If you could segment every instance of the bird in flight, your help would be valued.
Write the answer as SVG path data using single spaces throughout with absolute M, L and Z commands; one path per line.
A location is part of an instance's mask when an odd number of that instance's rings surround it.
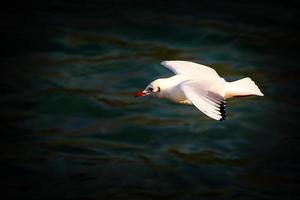
M 219 76 L 215 70 L 207 66 L 192 62 L 186 61 L 162 61 L 161 64 L 176 74 L 168 78 L 161 78 L 153 81 L 142 91 L 136 93 L 135 96 L 140 97 L 150 95 L 156 96 L 161 98 L 165 98 L 177 103 L 188 104 L 193 105 L 208 116 L 216 120 L 225 120 L 226 116 L 225 108 L 226 106 L 226 99 L 253 95 L 260 96 L 264 96 L 256 84 L 248 77 L 236 81 L 230 82 L 225 81 L 225 79 Z

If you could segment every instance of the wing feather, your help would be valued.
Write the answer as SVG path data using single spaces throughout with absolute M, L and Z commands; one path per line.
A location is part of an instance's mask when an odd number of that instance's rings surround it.
M 208 85 L 217 84 L 222 84 L 209 81 L 207 81 L 189 80 L 191 81 L 186 81 L 181 84 L 180 87 L 187 98 L 188 99 L 201 111 L 208 116 L 216 120 L 224 120 L 226 116 L 225 107 L 225 102 L 226 104 L 224 97 L 216 91 L 210 91 L 214 88 L 219 88 L 217 87 L 207 87 Z M 221 87 L 223 86 L 218 86 Z
M 176 74 L 184 75 L 192 78 L 204 80 L 209 80 L 213 79 L 220 78 L 220 77 L 215 70 L 207 66 L 192 62 L 186 61 L 164 61 L 160 63 L 162 65 L 170 70 Z

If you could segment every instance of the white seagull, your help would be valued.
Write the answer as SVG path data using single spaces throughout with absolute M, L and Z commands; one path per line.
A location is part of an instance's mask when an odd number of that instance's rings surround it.
M 166 98 L 177 103 L 190 104 L 195 106 L 206 115 L 216 120 L 224 120 L 226 116 L 225 109 L 225 99 L 252 95 L 263 96 L 264 95 L 253 81 L 248 77 L 232 82 L 226 82 L 225 79 L 220 77 L 215 70 L 207 66 L 206 66 L 192 62 L 184 61 L 164 61 L 160 64 L 171 70 L 175 75 L 168 78 L 162 78 L 152 81 L 143 91 L 135 93 L 135 97 L 151 95 L 162 98 Z

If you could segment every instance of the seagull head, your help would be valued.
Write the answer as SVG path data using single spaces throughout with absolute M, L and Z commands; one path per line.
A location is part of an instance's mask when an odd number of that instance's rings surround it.
M 138 91 L 140 92 L 135 93 L 135 97 L 139 97 L 151 95 L 159 95 L 161 91 L 161 83 L 160 79 L 158 79 L 154 81 L 149 84 L 143 91 Z

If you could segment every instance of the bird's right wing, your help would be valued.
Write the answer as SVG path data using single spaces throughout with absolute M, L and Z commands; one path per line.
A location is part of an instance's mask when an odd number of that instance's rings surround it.
M 220 78 L 220 77 L 215 70 L 207 66 L 192 62 L 186 61 L 164 61 L 160 63 L 162 65 L 170 70 L 176 74 L 182 75 L 186 75 L 185 76 L 197 79 L 205 80 L 209 80 L 213 79 Z
M 191 81 L 186 81 L 182 83 L 181 83 L 180 87 L 187 98 L 189 100 L 201 111 L 208 116 L 216 120 L 225 120 L 226 115 L 225 108 L 225 103 L 226 103 L 224 98 L 220 93 L 221 90 L 223 86 L 223 82 L 218 82 L 218 83 L 210 81 L 206 81 L 190 80 Z

